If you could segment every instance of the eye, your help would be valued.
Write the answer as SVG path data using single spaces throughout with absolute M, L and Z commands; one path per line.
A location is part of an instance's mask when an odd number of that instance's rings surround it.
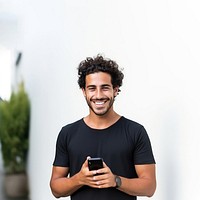
M 102 90 L 106 91 L 110 89 L 110 87 L 108 86 L 104 86 L 103 85 Z
M 90 91 L 94 91 L 95 89 L 95 87 L 88 87 L 89 92 Z

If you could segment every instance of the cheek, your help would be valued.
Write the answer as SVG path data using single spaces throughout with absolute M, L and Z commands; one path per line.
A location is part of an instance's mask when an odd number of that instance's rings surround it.
M 89 100 L 90 101 L 93 97 L 94 99 L 94 95 L 90 93 L 85 93 L 85 99 Z

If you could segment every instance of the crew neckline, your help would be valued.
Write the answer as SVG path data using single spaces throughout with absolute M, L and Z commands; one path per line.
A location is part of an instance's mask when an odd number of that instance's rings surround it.
M 111 125 L 107 127 L 102 129 L 94 128 L 91 127 L 85 123 L 84 118 L 81 119 L 82 123 L 88 128 L 91 130 L 100 131 L 102 131 L 107 130 L 111 128 L 120 122 L 124 117 L 122 116 L 120 116 L 118 120 Z

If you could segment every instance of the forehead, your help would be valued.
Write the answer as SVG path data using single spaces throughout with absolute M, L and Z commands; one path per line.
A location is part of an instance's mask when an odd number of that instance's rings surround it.
M 103 72 L 95 72 L 97 73 L 93 73 L 86 76 L 86 85 L 98 85 L 107 84 L 112 85 L 111 81 L 111 77 L 110 74 Z

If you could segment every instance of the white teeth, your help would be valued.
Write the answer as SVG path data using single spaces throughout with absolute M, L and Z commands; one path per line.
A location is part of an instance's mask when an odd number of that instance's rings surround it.
M 104 102 L 95 102 L 95 104 L 100 105 L 104 104 Z

